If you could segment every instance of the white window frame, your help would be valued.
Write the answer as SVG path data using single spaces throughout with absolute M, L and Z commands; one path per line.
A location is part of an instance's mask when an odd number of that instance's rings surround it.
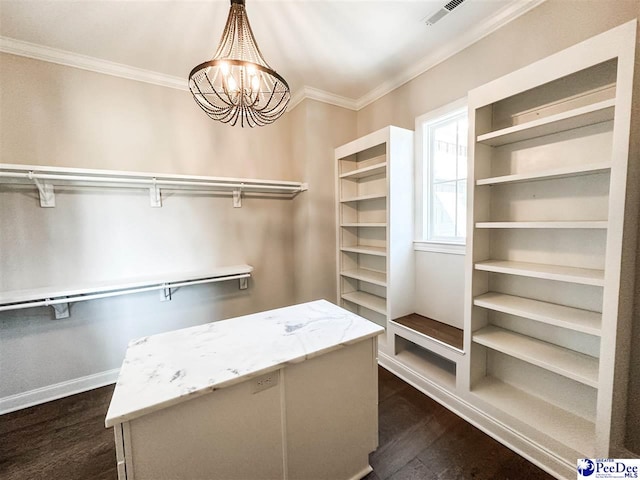
M 464 97 L 415 118 L 415 157 L 416 161 L 415 170 L 415 228 L 416 236 L 414 243 L 414 250 L 453 254 L 465 254 L 466 242 L 443 241 L 427 240 L 428 225 L 425 224 L 425 200 L 430 197 L 429 186 L 431 182 L 424 175 L 430 171 L 424 152 L 424 125 L 436 121 L 444 120 L 448 117 L 457 116 L 468 108 L 468 98 Z

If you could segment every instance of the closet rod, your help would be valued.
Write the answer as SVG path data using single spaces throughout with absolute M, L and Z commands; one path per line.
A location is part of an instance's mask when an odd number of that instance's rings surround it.
M 36 173 L 30 171 L 28 172 L 0 172 L 0 177 L 30 180 L 40 180 L 102 183 L 136 185 L 190 187 L 224 188 L 231 189 L 265 191 L 263 190 L 297 193 L 306 190 L 304 184 L 293 185 L 287 184 L 281 184 L 275 181 L 264 181 L 260 184 L 258 180 L 247 180 L 247 183 L 240 181 L 231 182 L 221 181 L 214 182 L 195 180 L 169 180 L 155 177 L 139 178 L 131 178 L 100 176 Z
M 185 286 L 243 279 L 248 278 L 252 275 L 244 274 L 216 277 L 205 279 L 195 280 L 191 280 L 173 283 L 169 282 L 151 286 L 119 290 L 115 291 L 85 295 L 80 295 L 15 303 L 6 305 L 0 305 L 0 311 L 5 311 L 44 306 L 50 306 L 62 304 L 106 298 L 122 295 L 140 293 L 149 291 L 170 289 Z

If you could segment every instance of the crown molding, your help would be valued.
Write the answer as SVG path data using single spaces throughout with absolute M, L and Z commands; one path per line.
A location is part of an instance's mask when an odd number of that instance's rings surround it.
M 185 79 L 96 58 L 32 43 L 18 40 L 7 37 L 0 36 L 0 52 L 11 54 L 99 73 L 161 86 L 188 91 L 188 85 Z
M 309 86 L 304 86 L 297 91 L 292 97 L 288 107 L 287 106 L 287 111 L 291 111 L 300 103 L 304 100 L 309 99 L 355 111 L 357 111 L 357 101 L 354 99 L 342 96 Z
M 519 0 L 504 7 L 488 20 L 468 30 L 454 42 L 450 42 L 444 47 L 434 50 L 432 53 L 391 79 L 382 84 L 356 100 L 356 110 L 360 110 L 394 90 L 405 84 L 485 37 L 517 18 L 545 2 L 547 0 Z
M 293 95 L 287 110 L 290 111 L 307 98 L 351 110 L 358 111 L 456 54 L 520 16 L 541 4 L 547 0 L 517 0 L 500 10 L 489 20 L 469 30 L 455 41 L 440 49 L 436 50 L 408 69 L 357 99 L 348 98 L 312 87 L 304 86 Z M 0 36 L 0 52 L 6 53 L 118 77 L 179 90 L 188 91 L 188 83 L 185 79 L 84 55 Z

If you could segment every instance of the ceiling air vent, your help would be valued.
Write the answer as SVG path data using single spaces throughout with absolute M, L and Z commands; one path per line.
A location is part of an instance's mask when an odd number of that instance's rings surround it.
M 466 0 L 452 0 L 437 11 L 433 14 L 422 20 L 429 26 L 433 25 L 465 1 Z

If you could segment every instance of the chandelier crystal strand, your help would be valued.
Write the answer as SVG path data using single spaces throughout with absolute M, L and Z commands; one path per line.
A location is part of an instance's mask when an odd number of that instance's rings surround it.
M 229 15 L 218 47 L 212 59 L 196 66 L 189 75 L 189 87 L 195 100 L 210 118 L 236 126 L 239 119 L 241 126 L 263 126 L 274 122 L 284 113 L 290 100 L 290 91 L 287 82 L 269 66 L 262 55 L 253 35 L 245 9 L 244 0 L 231 0 Z

